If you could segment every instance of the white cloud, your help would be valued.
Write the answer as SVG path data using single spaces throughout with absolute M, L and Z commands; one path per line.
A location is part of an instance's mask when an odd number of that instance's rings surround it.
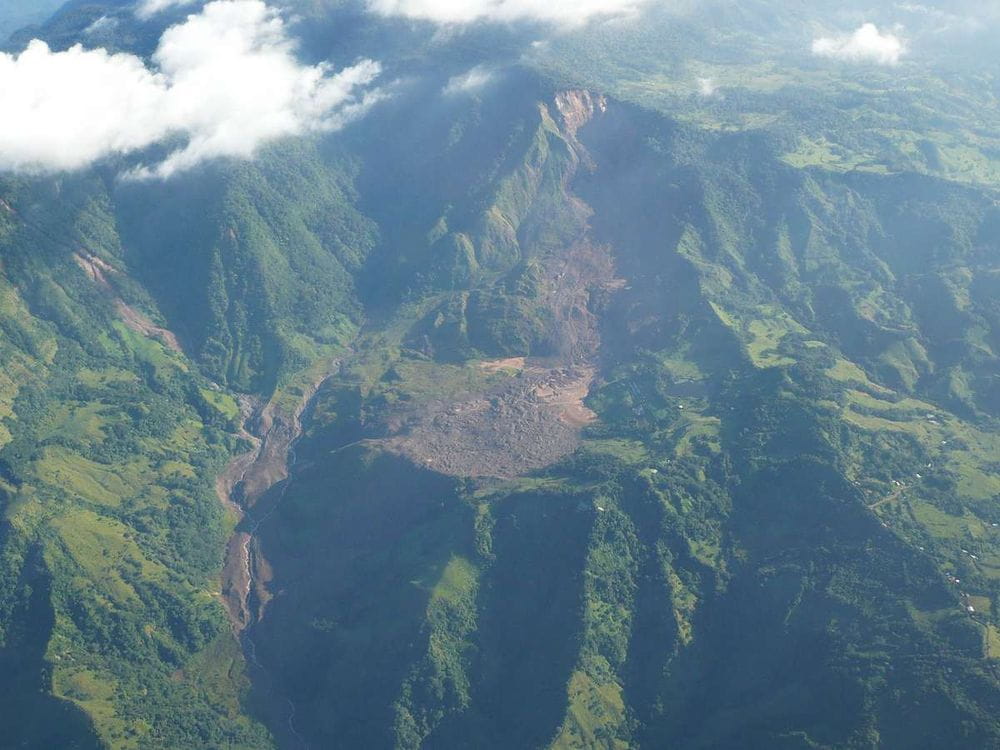
M 883 65 L 896 65 L 907 50 L 904 43 L 896 34 L 880 32 L 875 24 L 866 23 L 850 35 L 817 38 L 812 46 L 813 55 L 851 62 L 865 62 Z
M 399 16 L 448 24 L 461 24 L 484 20 L 503 22 L 526 21 L 537 21 L 569 26 L 578 25 L 599 17 L 613 17 L 633 14 L 649 0 L 367 0 L 369 10 L 385 16 Z
M 140 18 L 145 19 L 149 18 L 158 13 L 169 8 L 191 5 L 195 0 L 141 0 L 136 9 L 136 15 Z
M 703 97 L 708 98 L 714 96 L 717 92 L 717 85 L 714 79 L 707 77 L 701 77 L 697 79 L 698 93 Z
M 480 90 L 491 82 L 495 76 L 494 72 L 481 66 L 476 66 L 465 73 L 450 78 L 443 90 L 443 95 L 449 96 L 458 94 L 471 93 Z
M 89 25 L 84 31 L 84 35 L 88 36 L 107 31 L 113 31 L 119 24 L 118 19 L 105 15 L 100 17 Z
M 294 46 L 280 17 L 261 0 L 216 0 L 163 34 L 150 67 L 134 55 L 73 47 L 63 52 L 54 52 L 42 41 L 35 40 L 19 55 L 0 54 L 0 100 L 4 104 L 0 122 L 0 169 L 39 172 L 80 169 L 108 156 L 134 153 L 159 143 L 179 144 L 161 164 L 135 169 L 133 175 L 165 177 L 215 157 L 252 157 L 258 146 L 281 137 L 335 129 L 365 110 L 380 94 L 369 87 L 380 71 L 377 63 L 367 60 L 335 73 L 327 65 L 303 66 L 294 59 Z

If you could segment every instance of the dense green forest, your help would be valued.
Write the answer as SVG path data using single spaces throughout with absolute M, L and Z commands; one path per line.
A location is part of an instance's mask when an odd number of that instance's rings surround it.
M 891 68 L 831 67 L 808 55 L 810 37 L 855 9 L 781 4 L 755 0 L 716 18 L 656 6 L 641 24 L 592 24 L 531 44 L 539 30 L 483 24 L 445 34 L 427 25 L 373 16 L 352 2 L 299 2 L 303 57 L 348 62 L 377 48 L 394 88 L 363 118 L 336 133 L 283 139 L 247 159 L 216 160 L 167 180 L 124 180 L 125 156 L 71 174 L 0 174 L 0 713 L 6 727 L 0 748 L 883 748 L 1000 747 L 1000 221 L 993 64 L 975 68 L 928 32 L 924 58 Z M 100 44 L 145 55 L 180 8 L 148 21 L 120 3 L 74 2 L 7 48 L 39 35 L 64 47 L 105 16 Z

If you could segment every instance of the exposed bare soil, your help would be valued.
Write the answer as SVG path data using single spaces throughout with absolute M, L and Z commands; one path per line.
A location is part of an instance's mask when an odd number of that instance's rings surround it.
M 580 224 L 579 241 L 540 260 L 544 269 L 540 304 L 552 312 L 556 356 L 546 359 L 515 357 L 479 363 L 480 370 L 488 374 L 507 373 L 511 376 L 481 390 L 415 403 L 402 403 L 382 422 L 376 442 L 436 471 L 457 476 L 510 478 L 548 466 L 571 453 L 579 444 L 581 430 L 596 418 L 584 402 L 597 375 L 597 359 L 601 343 L 599 322 L 592 302 L 596 292 L 620 289 L 622 282 L 615 278 L 611 250 L 593 241 L 588 231 L 589 207 L 571 193 L 569 184 L 576 168 L 589 166 L 589 158 L 576 138 L 576 130 L 605 108 L 603 101 L 584 92 L 567 92 L 556 99 L 553 112 L 575 154 L 575 166 L 565 178 L 565 196 Z M 228 546 L 223 593 L 236 632 L 243 632 L 258 620 L 270 596 L 266 586 L 270 570 L 257 549 L 256 531 L 281 502 L 295 454 L 294 444 L 301 432 L 301 414 L 319 386 L 319 380 L 305 395 L 294 414 L 285 414 L 271 404 L 243 403 L 245 434 L 253 450 L 234 459 L 217 480 L 219 498 L 242 514 L 243 520 Z
M 294 443 L 302 433 L 302 416 L 326 375 L 307 386 L 293 414 L 287 414 L 272 402 L 264 404 L 250 396 L 240 397 L 242 420 L 241 436 L 251 444 L 251 450 L 232 459 L 216 480 L 216 491 L 221 502 L 236 512 L 241 521 L 227 546 L 221 591 L 234 631 L 239 633 L 258 620 L 271 596 L 266 584 L 270 579 L 270 567 L 259 551 L 256 538 L 257 531 L 283 500 L 284 488 L 267 503 L 260 503 L 268 491 L 288 479 L 291 467 L 295 460 Z M 331 371 L 339 366 L 339 360 L 330 364 Z
M 392 436 L 383 442 L 390 448 L 436 471 L 458 476 L 510 478 L 545 467 L 568 455 L 579 445 L 580 431 L 596 417 L 584 403 L 597 374 L 597 356 L 601 345 L 599 323 L 592 304 L 595 291 L 613 292 L 624 284 L 615 277 L 611 251 L 591 240 L 587 224 L 591 209 L 568 190 L 572 173 L 566 176 L 565 197 L 580 220 L 583 238 L 562 252 L 543 258 L 544 282 L 540 304 L 552 312 L 558 355 L 547 361 L 517 357 L 479 363 L 480 369 L 487 373 L 513 372 L 516 376 L 485 391 L 402 408 L 388 423 Z M 585 92 L 564 92 L 555 101 L 565 137 L 576 153 L 576 167 L 589 165 L 589 157 L 576 138 L 577 129 L 606 107 L 604 101 Z
M 178 353 L 184 352 L 176 335 L 168 329 L 155 325 L 145 316 L 119 299 L 115 301 L 116 308 L 124 324 L 131 329 L 149 338 L 158 340 L 168 348 Z
M 182 353 L 182 348 L 177 337 L 172 331 L 154 324 L 148 317 L 131 307 L 115 294 L 113 286 L 109 280 L 108 276 L 120 273 L 117 269 L 96 256 L 81 251 L 73 254 L 74 260 L 89 277 L 108 294 L 113 296 L 114 305 L 123 323 L 129 328 L 149 338 L 156 339 L 175 352 Z
M 546 466 L 573 451 L 578 443 L 580 428 L 595 417 L 582 402 L 594 377 L 593 367 L 544 366 L 541 362 L 525 366 L 519 375 L 488 391 L 451 401 L 436 401 L 417 407 L 404 424 L 401 434 L 385 441 L 385 445 L 436 471 L 457 476 L 510 478 Z
M 247 442 L 252 446 L 250 451 L 235 457 L 229 462 L 223 472 L 217 476 L 215 484 L 216 492 L 221 502 L 242 517 L 244 509 L 233 499 L 235 489 L 244 478 L 250 468 L 257 459 L 262 441 L 257 435 L 251 434 L 245 427 L 262 408 L 259 398 L 243 395 L 238 397 L 241 414 L 239 437 Z
M 492 374 L 507 371 L 512 371 L 519 372 L 524 370 L 526 366 L 526 357 L 514 357 L 495 360 L 483 361 L 478 364 L 479 368 L 484 372 Z

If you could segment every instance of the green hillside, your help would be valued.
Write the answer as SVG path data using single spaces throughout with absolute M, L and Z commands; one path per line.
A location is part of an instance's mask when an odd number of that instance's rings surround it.
M 596 23 L 549 34 L 527 23 L 449 29 L 368 14 L 351 2 L 296 2 L 303 57 L 341 65 L 378 50 L 387 83 L 382 101 L 345 129 L 270 142 L 251 159 L 218 159 L 166 180 L 128 179 L 129 157 L 113 157 L 73 174 L 0 174 L 0 709 L 3 748 L 792 748 L 1000 748 L 1000 219 L 994 62 L 978 63 L 993 41 L 959 46 L 935 35 L 930 14 L 905 9 L 911 53 L 881 69 L 820 60 L 808 52 L 814 36 L 856 26 L 862 5 L 758 2 L 649 10 L 642 23 Z M 167 23 L 191 9 L 141 21 L 122 3 L 73 3 L 30 34 L 65 48 L 106 15 L 100 44 L 148 55 Z M 938 5 L 956 18 L 972 11 L 956 1 Z M 871 16 L 886 28 L 895 14 L 884 5 Z
M 107 195 L 99 180 L 66 180 L 57 199 L 46 184 L 7 181 L 3 185 L 3 371 L 0 395 L 4 417 L 0 471 L 4 509 L 3 554 L 3 693 L 21 720 L 14 724 L 13 746 L 95 746 L 93 727 L 103 742 L 119 747 L 178 746 L 191 742 L 219 742 L 225 737 L 251 744 L 267 734 L 238 711 L 240 695 L 245 689 L 240 656 L 217 601 L 219 551 L 232 524 L 212 489 L 212 479 L 237 445 L 229 419 L 198 393 L 207 382 L 193 363 L 163 340 L 141 333 L 137 319 L 152 327 L 159 310 L 128 274 Z
M 981 243 L 996 211 L 990 194 L 914 176 L 846 176 L 791 168 L 766 138 L 707 134 L 613 102 L 579 134 L 596 166 L 573 183 L 592 209 L 595 234 L 614 248 L 616 269 L 629 283 L 604 307 L 605 376 L 588 401 L 599 417 L 571 457 L 527 479 L 455 484 L 387 455 L 378 441 L 339 450 L 364 435 L 377 439 L 379 413 L 432 396 L 417 367 L 432 367 L 420 352 L 389 349 L 376 370 L 347 371 L 320 393 L 308 448 L 310 460 L 263 539 L 282 592 L 258 630 L 258 652 L 296 705 L 299 730 L 322 745 L 347 737 L 352 746 L 454 747 L 470 736 L 482 747 L 775 747 L 938 747 L 959 736 L 980 747 L 998 741 L 996 675 L 993 663 L 997 484 L 992 295 L 971 291 L 991 277 L 993 247 Z M 944 327 L 945 298 L 960 321 Z

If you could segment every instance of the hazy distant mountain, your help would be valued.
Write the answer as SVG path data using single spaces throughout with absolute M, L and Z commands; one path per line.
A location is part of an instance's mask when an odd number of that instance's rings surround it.
M 11 33 L 26 26 L 43 22 L 62 4 L 59 0 L 7 0 L 0 9 L 0 40 L 6 40 Z

